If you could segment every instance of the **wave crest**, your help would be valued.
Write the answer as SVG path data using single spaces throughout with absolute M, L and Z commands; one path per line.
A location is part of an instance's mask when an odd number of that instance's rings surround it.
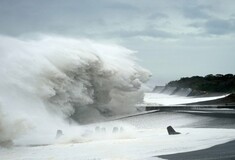
M 81 40 L 69 38 L 48 36 L 43 36 L 35 40 L 29 40 L 0 36 L 0 52 L 1 56 L 0 63 L 0 74 L 4 77 L 0 81 L 0 102 L 2 105 L 2 111 L 8 115 L 15 118 L 22 118 L 28 120 L 37 127 L 37 122 L 45 121 L 47 123 L 56 119 L 72 119 L 81 123 L 91 122 L 104 119 L 105 117 L 134 111 L 135 109 L 134 105 L 143 100 L 143 95 L 142 84 L 146 82 L 150 76 L 149 72 L 136 64 L 136 60 L 134 52 L 118 45 L 97 43 L 90 40 Z

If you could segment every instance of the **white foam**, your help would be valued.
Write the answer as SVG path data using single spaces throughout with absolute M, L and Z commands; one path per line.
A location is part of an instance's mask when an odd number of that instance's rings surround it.
M 81 143 L 77 141 L 73 141 L 73 143 L 60 144 L 47 146 L 35 147 L 16 147 L 12 149 L 0 149 L 1 158 L 9 160 L 21 159 L 25 159 L 30 158 L 31 160 L 42 159 L 50 159 L 63 160 L 61 159 L 71 160 L 75 159 L 84 160 L 97 159 L 102 160 L 109 159 L 107 160 L 116 159 L 129 159 L 127 160 L 140 159 L 138 160 L 150 158 L 154 156 L 182 152 L 191 151 L 210 147 L 214 145 L 226 142 L 234 139 L 235 131 L 230 129 L 195 129 L 186 128 L 182 129 L 176 129 L 183 134 L 172 136 L 167 135 L 166 130 L 153 129 L 137 130 L 135 136 L 122 138 L 110 139 L 106 139 L 93 141 L 89 141 Z
M 145 93 L 145 97 L 144 100 L 145 104 L 152 105 L 177 105 L 190 103 L 201 102 L 206 101 L 219 99 L 228 96 L 227 94 L 225 95 L 220 96 L 206 97 L 191 97 L 179 96 L 163 94 L 155 93 Z
M 0 73 L 1 77 L 0 82 L 0 114 L 4 114 L 0 118 L 4 118 L 4 125 L 0 125 L 0 135 L 13 135 L 15 136 L 1 136 L 0 141 L 10 140 L 14 139 L 16 135 L 28 131 L 32 136 L 31 140 L 38 141 L 37 137 L 41 134 L 51 135 L 55 133 L 57 129 L 69 128 L 68 120 L 71 122 L 70 116 L 73 115 L 73 119 L 80 122 L 91 122 L 105 119 L 105 116 L 124 114 L 136 111 L 135 104 L 143 100 L 143 91 L 142 84 L 147 81 L 150 75 L 149 72 L 137 65 L 134 52 L 120 46 L 112 44 L 103 44 L 88 40 L 76 39 L 54 36 L 45 36 L 40 36 L 36 39 L 23 39 L 0 36 Z M 11 121 L 8 126 L 6 121 Z M 48 138 L 38 138 L 42 140 Z M 20 127 L 24 129 L 16 129 Z
M 211 118 L 205 117 L 199 117 L 191 115 L 179 113 L 165 113 L 158 112 L 154 113 L 132 117 L 120 120 L 93 124 L 79 127 L 75 126 L 66 130 L 63 130 L 64 134 L 61 138 L 53 142 L 49 146 L 28 147 L 20 146 L 9 149 L 0 149 L 1 158 L 11 160 L 18 158 L 19 159 L 26 159 L 30 157 L 31 160 L 44 159 L 53 159 L 60 160 L 64 159 L 69 160 L 77 159 L 82 160 L 115 160 L 119 159 L 130 160 L 134 160 L 153 159 L 154 156 L 184 152 L 207 148 L 215 145 L 227 142 L 234 139 L 235 130 L 233 129 L 188 128 L 191 124 L 196 123 L 198 124 Z M 166 129 L 167 125 L 172 125 L 176 130 L 182 134 L 169 136 Z M 115 127 L 119 128 L 119 132 L 113 133 L 113 128 Z M 96 127 L 105 128 L 105 132 L 95 129 Z M 17 140 L 16 144 L 20 145 L 25 144 L 25 140 L 23 140 L 24 144 Z M 123 130 L 121 133 L 121 126 Z

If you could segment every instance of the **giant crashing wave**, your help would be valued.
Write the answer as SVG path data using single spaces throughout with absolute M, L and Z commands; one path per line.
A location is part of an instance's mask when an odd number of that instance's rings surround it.
M 0 142 L 12 138 L 16 135 L 23 132 L 27 129 L 54 129 L 64 125 L 69 121 L 75 121 L 81 124 L 103 120 L 107 117 L 136 111 L 135 104 L 142 101 L 144 96 L 142 84 L 146 82 L 150 76 L 149 72 L 136 64 L 136 60 L 134 52 L 118 45 L 97 43 L 93 41 L 84 39 L 77 39 L 54 36 L 44 36 L 34 39 L 24 39 L 0 36 L 0 72 L 1 76 L 0 83 Z

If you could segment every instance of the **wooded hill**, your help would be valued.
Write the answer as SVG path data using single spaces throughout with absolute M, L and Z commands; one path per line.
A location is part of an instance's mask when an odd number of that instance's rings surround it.
M 214 75 L 210 74 L 204 77 L 200 76 L 187 77 L 184 77 L 179 80 L 169 82 L 166 86 L 170 87 L 189 88 L 193 89 L 194 90 L 210 92 L 229 93 L 235 93 L 235 75 L 231 74 L 221 75 L 223 74 L 218 74 Z

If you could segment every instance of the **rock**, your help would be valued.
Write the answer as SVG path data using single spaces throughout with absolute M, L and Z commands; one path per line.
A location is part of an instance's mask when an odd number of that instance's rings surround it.
M 56 139 L 60 138 L 63 134 L 62 130 L 57 130 L 56 137 Z
M 112 132 L 114 133 L 118 133 L 119 131 L 118 127 L 114 127 Z
M 99 133 L 101 130 L 102 129 L 98 126 L 96 126 L 95 131 L 97 133 Z
M 176 132 L 173 128 L 172 126 L 168 126 L 167 129 L 169 135 L 171 135 L 182 134 L 180 132 Z
M 106 128 L 102 127 L 104 128 L 101 128 L 102 133 L 106 133 Z
M 12 140 L 7 140 L 3 141 L 0 141 L 0 146 L 2 147 L 9 148 L 13 146 L 13 144 Z

